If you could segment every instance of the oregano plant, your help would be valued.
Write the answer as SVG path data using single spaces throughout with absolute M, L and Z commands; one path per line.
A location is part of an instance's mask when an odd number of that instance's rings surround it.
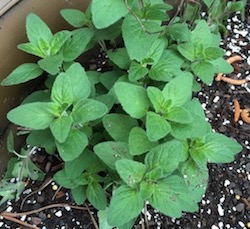
M 200 90 L 200 82 L 211 84 L 216 73 L 230 73 L 234 69 L 223 58 L 224 52 L 220 44 L 225 19 L 232 11 L 244 10 L 244 1 L 228 1 L 224 8 L 225 1 L 202 0 L 206 15 L 202 17 L 200 5 L 192 1 L 180 5 L 175 16 L 171 17 L 169 12 L 173 7 L 162 0 L 92 0 L 85 12 L 73 9 L 63 9 L 60 14 L 73 27 L 72 31 L 64 30 L 54 34 L 40 17 L 32 13 L 27 16 L 26 25 L 28 43 L 20 44 L 18 48 L 41 59 L 34 63 L 23 63 L 2 81 L 0 85 L 7 86 L 23 83 L 38 77 L 43 78 L 44 89 L 33 92 L 20 105 L 9 112 L 6 117 L 13 123 L 26 129 L 21 133 L 27 135 L 26 141 L 29 146 L 42 148 L 50 155 L 58 155 L 64 163 L 63 168 L 55 173 L 53 179 L 60 185 L 70 190 L 76 204 L 80 205 L 88 200 L 98 211 L 100 228 L 131 228 L 144 207 L 148 204 L 162 213 L 172 217 L 181 217 L 183 212 L 195 212 L 208 184 L 208 163 L 227 163 L 233 161 L 235 155 L 243 149 L 236 141 L 214 131 L 207 121 L 199 100 L 194 97 L 194 93 Z M 28 177 L 32 179 L 43 179 L 44 175 L 30 159 L 30 150 L 15 153 L 19 158 L 10 160 L 7 174 L 1 183 L 1 202 L 18 197 L 24 188 L 22 180 Z M 94 50 L 97 44 L 107 56 L 111 67 L 109 71 L 88 71 L 77 61 L 79 56 L 90 50 Z M 9 184 L 10 177 L 18 177 L 18 183 Z M 9 141 L 14 148 L 11 136 Z M 19 168 L 23 173 L 18 173 Z

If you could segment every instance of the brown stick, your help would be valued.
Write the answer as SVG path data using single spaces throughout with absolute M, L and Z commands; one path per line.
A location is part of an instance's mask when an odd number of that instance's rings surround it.
M 231 64 L 237 61 L 241 61 L 242 59 L 242 57 L 238 55 L 234 55 L 236 56 L 229 57 L 226 61 L 230 64 Z M 223 80 L 225 82 L 228 82 L 222 79 L 223 76 L 223 73 L 220 73 L 215 77 L 215 81 L 219 81 Z M 240 85 L 244 83 L 239 84 L 241 82 L 235 82 L 238 83 L 238 84 L 233 84 L 236 85 Z M 225 79 L 227 80 L 229 78 Z
M 237 99 L 234 99 L 233 102 L 235 111 L 234 114 L 234 122 L 238 122 L 240 115 L 241 112 L 240 105 Z
M 250 124 L 249 109 L 243 109 L 241 112 L 241 117 L 243 121 L 249 124 Z
M 20 220 L 10 216 L 6 215 L 2 215 L 5 219 L 16 223 L 20 225 L 22 225 L 29 228 L 40 229 L 40 228 L 35 225 L 32 225 L 26 222 L 24 222 Z
M 37 213 L 51 208 L 62 207 L 64 208 L 68 206 L 69 207 L 73 209 L 83 210 L 87 210 L 87 208 L 78 206 L 71 205 L 64 203 L 56 203 L 58 204 L 53 204 L 37 209 L 30 211 L 18 213 L 14 213 L 8 212 L 5 211 L 0 213 L 0 216 L 6 217 L 4 216 L 15 217 L 19 217 L 23 216 Z
M 241 85 L 247 82 L 247 80 L 245 79 L 233 79 L 226 77 L 222 76 L 221 79 L 223 81 L 233 85 Z

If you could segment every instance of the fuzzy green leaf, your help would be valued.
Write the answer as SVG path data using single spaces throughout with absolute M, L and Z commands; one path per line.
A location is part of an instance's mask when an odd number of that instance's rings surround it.
M 128 144 L 123 142 L 118 142 L 106 141 L 108 142 L 103 142 L 98 144 L 94 146 L 94 151 L 99 158 L 107 165 L 112 169 L 115 170 L 115 163 L 117 160 L 124 159 L 132 159 L 132 155 L 129 154 L 129 151 Z
M 149 140 L 152 141 L 157 141 L 161 139 L 167 135 L 170 132 L 171 128 L 170 124 L 166 121 L 164 117 L 160 116 L 160 115 L 153 112 L 148 112 L 146 118 L 146 132 Z
M 87 187 L 86 194 L 87 198 L 94 207 L 99 210 L 104 210 L 106 208 L 107 204 L 106 196 L 104 191 L 100 184 L 98 182 L 94 181 L 93 181 L 89 183 Z
M 19 66 L 8 75 L 1 83 L 2 86 L 8 86 L 15 85 L 26 82 L 30 80 L 34 79 L 41 75 L 43 72 L 43 70 L 36 64 L 30 63 L 26 63 Z
M 123 17 L 128 13 L 128 10 L 123 0 L 115 0 L 117 1 L 109 0 L 104 0 L 100 1 L 96 0 L 93 0 L 91 4 L 91 9 L 93 22 L 96 28 L 101 29 L 105 28 L 113 24 Z
M 56 142 L 56 145 L 59 152 L 60 157 L 65 161 L 71 161 L 78 157 L 83 151 L 88 144 L 88 139 L 85 133 L 80 130 L 76 129 L 72 129 L 67 139 L 62 143 Z
M 96 100 L 90 99 L 79 100 L 73 108 L 72 115 L 74 122 L 79 123 L 87 123 L 90 121 L 92 121 L 100 118 L 106 114 L 108 110 L 107 106 L 104 104 Z
M 61 171 L 56 172 L 53 177 L 54 181 L 58 184 L 65 188 L 72 189 L 79 187 L 77 186 L 79 185 L 75 183 L 74 180 L 69 177 L 67 177 L 64 170 L 59 170 Z
M 223 57 L 224 53 L 223 49 L 216 47 L 209 47 L 205 49 L 205 53 L 204 53 L 206 61 L 207 60 L 213 60 Z
M 48 129 L 42 130 L 33 130 L 28 136 L 26 141 L 28 142 L 26 143 L 32 146 L 35 146 L 43 148 L 45 148 L 46 152 L 52 155 L 55 151 L 56 150 L 55 141 L 53 136 L 49 128 Z
M 192 91 L 193 78 L 191 74 L 189 73 L 184 73 L 170 81 L 163 89 L 162 91 L 163 95 L 166 100 L 171 100 L 172 104 L 172 106 L 181 106 L 191 99 Z
M 192 122 L 193 120 L 191 113 L 189 111 L 182 107 L 172 107 L 164 116 L 164 118 L 173 122 L 182 123 L 186 124 Z
M 45 129 L 48 128 L 51 123 L 58 114 L 58 105 L 54 103 L 33 102 L 35 103 L 32 103 L 21 105 L 13 109 L 9 112 L 8 111 L 7 117 L 10 121 L 18 125 L 30 128 L 37 130 Z
M 202 198 L 202 194 L 203 196 L 205 194 L 208 183 L 208 170 L 206 166 L 197 165 L 193 160 L 189 159 L 180 166 L 180 170 L 184 179 L 184 181 L 192 194 L 192 198 L 197 202 L 200 202 Z
M 210 63 L 205 61 L 201 62 L 196 62 L 191 65 L 191 68 L 195 75 L 197 75 L 204 83 L 208 84 L 212 83 L 214 78 L 215 70 L 214 66 Z
M 71 189 L 71 193 L 76 204 L 78 205 L 82 205 L 85 201 L 87 198 L 86 191 L 86 187 L 84 186 L 79 186 L 75 188 L 73 188 Z
M 77 29 L 71 32 L 72 34 L 71 38 L 66 41 L 62 48 L 62 50 L 63 60 L 67 62 L 73 61 L 78 57 L 86 50 L 87 46 L 92 38 L 93 38 L 94 33 L 92 29 L 86 28 L 80 28 L 82 29 Z
M 191 32 L 190 31 L 187 24 L 185 23 L 176 23 L 172 25 L 168 28 L 167 32 L 166 32 L 169 37 L 174 40 L 178 42 L 186 42 L 190 41 Z
M 177 48 L 181 55 L 183 55 L 186 59 L 190 61 L 194 61 L 196 57 L 195 48 L 195 44 L 188 42 L 190 43 L 182 43 L 177 46 Z
M 210 29 L 207 22 L 204 20 L 199 20 L 194 30 L 192 31 L 191 36 L 191 42 L 196 45 L 200 44 L 204 46 L 205 47 L 209 47 L 211 45 L 212 39 L 212 35 L 210 31 Z
M 197 205 L 191 197 L 190 199 L 190 193 L 188 199 L 187 191 L 187 187 L 184 182 L 184 181 L 181 177 L 174 175 L 158 182 L 154 185 L 154 192 L 149 201 L 152 206 L 157 209 L 161 212 L 171 217 L 179 218 L 182 214 L 182 210 L 185 210 L 187 204 L 188 206 L 192 205 L 192 208 L 190 207 L 193 211 L 197 210 Z M 183 204 L 183 196 L 187 198 Z
M 123 108 L 131 117 L 136 118 L 141 118 L 146 115 L 148 109 L 150 105 L 149 99 L 148 99 L 146 91 L 142 86 L 139 86 L 124 82 L 117 82 L 114 87 L 116 95 L 121 104 Z
M 55 34 L 54 35 L 52 39 L 51 38 L 50 47 L 50 55 L 54 55 L 58 53 L 61 49 L 65 42 L 70 38 L 71 34 L 71 32 L 65 30 L 61 30 L 63 31 L 60 31 Z
M 59 73 L 63 62 L 63 58 L 62 55 L 58 54 L 58 55 L 51 56 L 45 57 L 46 58 L 40 60 L 37 62 L 41 69 L 42 69 L 52 75 L 55 75 Z
M 148 71 L 147 67 L 144 66 L 139 63 L 138 63 L 134 61 L 132 62 L 131 62 L 128 72 L 128 77 L 131 82 L 139 80 L 143 78 L 147 75 Z
M 139 162 L 127 159 L 123 159 L 116 161 L 115 166 L 118 173 L 121 178 L 128 186 L 136 188 L 137 185 L 141 182 L 146 171 L 146 166 L 143 164 Z
M 127 115 L 121 114 L 108 114 L 104 116 L 102 120 L 103 124 L 104 127 L 111 137 L 116 141 L 122 141 L 127 142 L 129 135 L 130 132 L 132 128 L 138 125 L 138 123 L 136 119 L 134 119 Z
M 111 61 L 120 68 L 123 69 L 128 69 L 130 64 L 130 60 L 126 49 L 124 48 L 118 48 L 113 51 L 109 50 L 108 49 L 107 54 L 108 56 Z
M 19 49 L 27 53 L 43 58 L 46 56 L 37 45 L 35 45 L 32 43 L 22 43 L 24 44 L 20 44 L 16 47 Z
M 71 84 L 70 88 L 72 88 L 73 96 L 73 100 L 76 102 L 82 99 L 85 99 L 90 95 L 91 91 L 91 84 L 85 71 L 83 67 L 78 63 L 74 63 L 67 69 L 66 73 L 69 77 Z
M 52 133 L 54 137 L 59 143 L 63 143 L 65 141 L 69 134 L 71 129 L 72 123 L 73 125 L 73 121 L 71 117 L 72 116 L 61 116 L 55 119 L 51 122 L 50 127 Z
M 60 12 L 61 16 L 71 25 L 76 28 L 80 28 L 84 26 L 88 21 L 85 14 L 79 10 L 75 9 L 62 9 Z
M 28 38 L 31 44 L 37 45 L 39 44 L 39 40 L 42 39 L 48 43 L 49 43 L 52 38 L 53 35 L 51 31 L 48 27 L 41 19 L 41 18 L 36 15 L 32 13 L 31 13 L 27 16 L 26 21 L 26 29 Z
M 110 225 L 119 227 L 123 225 L 133 219 L 138 217 L 138 216 L 143 208 L 143 201 L 141 197 L 140 192 L 136 190 L 131 188 L 128 186 L 123 185 L 116 189 L 111 199 L 111 200 L 108 212 L 108 222 Z M 123 209 L 123 211 L 117 210 L 119 209 Z M 123 213 L 126 212 L 126 214 Z
M 183 156 L 185 150 L 183 145 L 180 141 L 174 140 L 161 144 L 158 146 L 149 151 L 145 158 L 145 164 L 150 171 L 159 167 L 162 169 L 163 173 L 164 177 L 165 176 L 171 173 L 177 169 L 179 164 L 180 163 L 182 159 L 182 154 Z
M 52 88 L 51 97 L 51 99 L 52 101 L 61 105 L 65 104 L 69 105 L 72 104 L 73 100 L 73 91 L 71 85 L 72 85 L 70 81 L 69 77 L 66 73 L 62 73 L 57 76 Z
M 125 18 L 122 25 L 122 35 L 125 42 L 125 47 L 127 48 L 128 54 L 131 60 L 136 60 L 140 62 L 142 60 L 147 57 L 147 55 L 148 51 L 155 41 L 156 39 L 159 35 L 156 33 L 149 34 L 145 29 L 150 31 L 151 32 L 159 31 L 160 29 L 160 25 L 154 21 L 143 21 L 144 26 L 145 28 L 144 29 L 140 26 L 138 22 L 132 14 L 128 14 Z
M 146 133 L 142 128 L 138 127 L 134 127 L 131 131 L 129 135 L 129 139 L 128 140 L 130 152 L 133 155 L 140 155 L 147 152 L 148 151 L 158 145 L 158 142 L 154 142 L 149 140 Z
M 163 95 L 161 90 L 156 87 L 149 86 L 148 88 L 147 86 L 147 93 L 151 103 L 152 103 L 152 104 L 154 108 L 156 113 L 159 113 L 162 109 L 163 106 L 164 108 L 165 99 Z
M 215 73 L 232 73 L 234 69 L 233 69 L 232 65 L 227 62 L 224 58 L 220 58 L 215 60 L 210 61 L 211 65 L 212 63 L 215 69 Z

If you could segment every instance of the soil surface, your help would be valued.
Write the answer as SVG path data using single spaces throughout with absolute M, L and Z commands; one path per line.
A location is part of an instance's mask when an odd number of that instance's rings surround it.
M 226 228 L 231 229 L 245 229 L 250 228 L 250 137 L 250 124 L 246 123 L 241 120 L 234 122 L 234 111 L 233 100 L 236 99 L 239 101 L 241 108 L 250 108 L 250 83 L 238 86 L 231 85 L 222 81 L 214 82 L 211 86 L 202 85 L 202 91 L 196 95 L 200 100 L 205 111 L 206 115 L 214 130 L 237 140 L 243 147 L 243 151 L 237 155 L 235 161 L 229 164 L 209 164 L 210 179 L 207 191 L 201 202 L 199 211 L 195 213 L 184 213 L 182 219 L 176 219 L 164 216 L 153 210 L 149 210 L 147 217 L 149 228 L 177 228 L 190 229 L 201 228 L 222 229 Z M 37 211 L 32 214 L 25 213 L 17 218 L 26 223 L 37 225 L 37 228 L 59 228 L 63 229 L 72 228 L 83 228 L 90 229 L 95 228 L 93 217 L 97 220 L 94 209 L 87 204 L 78 208 L 74 204 L 73 200 L 66 190 L 57 186 L 51 179 L 54 172 L 61 168 L 60 162 L 57 158 L 45 155 L 43 152 L 39 152 L 34 156 L 34 161 L 42 167 L 47 174 L 45 182 L 29 182 L 25 191 L 18 202 L 10 201 L 5 205 L 0 207 L 0 212 L 5 210 L 9 212 L 14 212 Z M 246 21 L 241 23 L 239 13 L 229 19 L 228 32 L 228 36 L 222 44 L 226 51 L 225 59 L 236 54 L 242 56 L 243 60 L 234 64 L 235 71 L 226 77 L 238 79 L 250 78 L 250 17 L 249 4 L 246 9 Z M 4 219 L 0 217 L 0 228 L 29 228 L 5 219 Z M 90 62 L 89 68 L 96 69 L 103 67 L 103 57 L 101 53 L 97 58 Z M 135 228 L 143 228 L 139 221 Z M 39 209 L 47 205 L 46 209 Z

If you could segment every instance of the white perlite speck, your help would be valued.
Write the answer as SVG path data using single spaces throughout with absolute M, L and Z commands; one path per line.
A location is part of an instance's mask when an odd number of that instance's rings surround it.
M 230 183 L 230 182 L 227 178 L 224 182 L 224 186 L 226 187 L 231 184 Z
M 224 210 L 220 204 L 217 204 L 217 209 L 220 216 L 224 216 Z
M 219 229 L 219 227 L 215 225 L 213 225 L 212 224 L 211 229 Z
M 62 211 L 59 211 L 54 214 L 58 217 L 61 217 L 62 215 Z

